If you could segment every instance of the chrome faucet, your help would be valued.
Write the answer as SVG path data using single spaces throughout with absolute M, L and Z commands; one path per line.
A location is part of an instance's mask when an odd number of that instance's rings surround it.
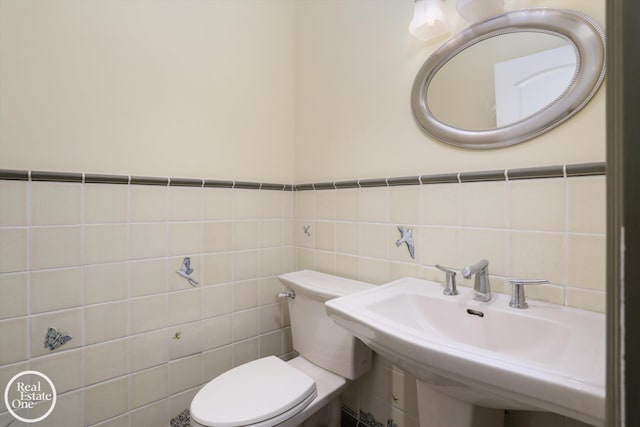
M 461 272 L 464 278 L 468 279 L 475 274 L 474 283 L 474 299 L 479 301 L 486 302 L 491 301 L 491 294 L 490 283 L 488 273 L 488 262 L 485 258 L 473 264 L 463 268 Z

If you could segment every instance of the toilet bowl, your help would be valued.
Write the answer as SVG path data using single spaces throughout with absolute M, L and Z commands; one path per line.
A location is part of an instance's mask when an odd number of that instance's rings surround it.
M 289 300 L 293 345 L 299 356 L 286 362 L 274 356 L 258 359 L 236 367 L 213 379 L 198 392 L 191 403 L 191 426 L 196 427 L 238 427 L 242 426 L 261 427 L 294 427 L 301 424 L 319 410 L 329 405 L 339 412 L 336 400 L 348 379 L 354 379 L 369 371 L 371 364 L 371 350 L 343 329 L 334 324 L 324 310 L 324 302 L 329 299 L 370 288 L 372 285 L 308 270 L 280 275 L 280 281 L 295 292 L 295 297 Z M 339 414 L 333 414 L 325 425 L 339 425 Z

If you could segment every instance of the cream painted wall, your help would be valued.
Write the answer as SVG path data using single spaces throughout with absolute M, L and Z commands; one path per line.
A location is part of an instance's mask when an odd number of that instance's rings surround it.
M 605 160 L 605 91 L 602 87 L 593 100 L 573 119 L 547 134 L 525 143 L 507 148 L 479 152 L 462 150 L 437 142 L 422 132 L 413 119 L 409 99 L 414 76 L 422 64 L 444 39 L 427 45 L 415 39 L 406 31 L 412 14 L 413 1 L 407 0 L 323 0 L 301 0 L 296 3 L 296 63 L 295 174 L 297 183 L 349 179 L 400 176 L 431 173 L 600 161 Z M 605 0 L 507 0 L 508 8 L 547 6 L 583 11 L 604 27 Z M 469 25 L 459 18 L 454 23 L 454 33 Z M 455 17 L 454 1 L 448 0 L 445 4 Z
M 72 0 L 0 0 L 0 168 L 60 171 L 286 182 L 293 181 L 294 3 L 290 0 L 178 0 L 94 1 Z

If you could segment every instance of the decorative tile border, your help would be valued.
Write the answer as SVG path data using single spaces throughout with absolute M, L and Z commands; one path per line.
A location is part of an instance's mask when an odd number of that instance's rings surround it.
M 106 184 L 121 184 L 163 186 L 175 186 L 201 188 L 229 188 L 278 191 L 299 191 L 345 189 L 437 184 L 446 183 L 458 183 L 479 182 L 572 177 L 606 175 L 606 162 L 595 162 L 580 164 L 544 166 L 540 167 L 507 169 L 436 174 L 417 176 L 396 177 L 299 184 L 261 183 L 257 182 L 155 177 L 89 174 L 57 172 L 0 169 L 0 180 L 41 181 Z
M 358 414 L 348 407 L 342 405 L 341 412 L 341 427 L 385 427 L 384 424 L 376 420 L 372 414 L 361 411 Z M 388 419 L 386 423 L 386 427 L 398 427 L 396 423 L 392 419 Z

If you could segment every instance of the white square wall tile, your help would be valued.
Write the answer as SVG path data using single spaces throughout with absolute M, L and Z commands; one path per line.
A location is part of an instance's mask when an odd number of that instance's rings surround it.
M 28 346 L 27 342 L 28 336 L 28 319 L 25 317 L 0 321 L 0 366 L 25 360 L 28 358 Z M 42 339 L 44 340 L 45 335 L 43 332 Z
M 259 334 L 259 309 L 252 309 L 233 313 L 232 320 L 232 332 L 233 340 L 236 341 L 244 340 L 255 336 Z
M 573 287 L 604 291 L 606 290 L 606 240 L 605 236 L 576 235 L 568 234 L 568 285 Z
M 85 422 L 87 426 L 122 414 L 129 410 L 129 394 L 128 379 L 124 377 L 115 380 L 102 383 L 96 385 L 85 389 Z
M 201 316 L 201 288 L 190 289 L 190 290 L 174 292 L 169 293 L 168 298 L 168 325 L 174 325 L 199 320 Z
M 55 385 L 57 393 L 62 393 L 79 388 L 83 386 L 83 349 L 67 351 L 38 358 L 31 361 L 31 366 L 33 369 L 43 373 L 49 377 Z
M 152 427 L 157 426 L 164 426 L 171 417 L 168 411 L 168 400 L 165 399 L 132 411 L 130 415 L 131 419 L 131 425 L 143 427 L 146 426 Z
M 357 221 L 359 218 L 359 189 L 342 189 L 336 191 L 336 219 L 340 221 Z M 297 198 L 298 193 L 294 194 Z
M 83 420 L 84 414 L 83 410 L 84 402 L 84 393 L 80 390 L 57 397 L 55 409 L 45 420 L 40 421 L 40 426 L 45 427 L 65 426 L 66 427 L 84 427 Z M 31 413 L 31 417 L 35 417 L 38 413 L 41 417 L 48 410 L 49 406 L 42 404 L 41 412 Z
M 232 222 L 206 222 L 203 226 L 203 248 L 205 253 L 230 251 L 232 242 Z
M 154 259 L 152 260 L 134 261 L 129 264 L 129 271 L 130 293 L 132 297 L 157 294 L 167 291 L 167 270 L 168 268 L 166 259 Z
M 130 334 L 135 334 L 163 328 L 167 326 L 168 308 L 167 294 L 156 295 L 132 299 L 129 302 Z
M 88 306 L 84 308 L 85 340 L 87 345 L 98 343 L 127 336 L 128 330 L 128 321 L 129 301 L 111 302 L 110 303 Z
M 165 336 L 166 336 L 166 340 L 169 344 L 169 359 L 174 360 L 202 352 L 202 344 L 203 334 L 201 322 L 196 321 L 191 323 L 181 324 L 167 328 Z
M 120 300 L 127 298 L 128 294 L 128 282 L 127 263 L 116 263 L 114 264 L 107 264 L 88 266 L 84 267 L 84 304 L 92 304 Z
M 503 181 L 496 182 L 473 182 L 461 184 L 461 224 L 464 226 L 498 228 L 505 228 L 507 219 L 506 217 L 507 197 L 507 184 Z
M 229 189 L 215 188 L 205 188 L 203 193 L 204 197 L 204 220 L 230 220 L 232 217 L 232 200 L 233 190 Z
M 511 229 L 545 231 L 564 231 L 565 225 L 565 179 L 537 179 L 535 180 L 518 180 L 509 182 L 509 225 Z
M 167 226 L 163 223 L 156 224 L 130 224 L 130 259 L 136 259 L 155 258 L 165 256 L 167 249 Z
M 281 219 L 283 216 L 283 201 L 284 191 L 265 191 L 260 191 L 260 203 L 261 219 Z
M 20 228 L 18 229 L 0 229 L 0 273 L 23 271 L 28 268 L 28 232 L 26 228 Z
M 96 264 L 126 261 L 128 257 L 128 225 L 89 225 L 84 227 L 84 264 Z
M 182 187 L 170 186 L 169 189 L 169 210 L 168 208 L 169 221 L 200 221 L 203 217 L 203 191 L 206 191 L 201 188 Z
M 232 204 L 233 208 L 233 218 L 238 220 L 251 219 L 260 219 L 260 190 L 234 189 L 233 192 Z
M 129 186 L 125 185 L 97 184 L 86 184 L 84 190 L 84 222 L 88 224 L 117 223 L 124 223 L 128 221 L 129 207 Z
M 235 250 L 245 250 L 258 248 L 260 235 L 259 230 L 259 221 L 237 221 L 233 223 L 233 241 L 232 248 Z
M 202 320 L 202 328 L 203 350 L 205 351 L 225 346 L 231 344 L 232 340 L 232 315 L 225 315 L 208 319 Z
M 335 220 L 337 213 L 337 195 L 338 190 L 322 190 L 315 192 L 315 216 L 317 220 Z
M 416 225 L 420 223 L 421 188 L 418 184 L 413 186 L 398 186 L 389 188 L 389 200 L 390 222 L 396 225 Z
M 227 371 L 233 367 L 233 346 L 227 346 L 203 353 L 204 375 L 204 382 L 208 381 Z
M 84 353 L 84 358 L 85 380 L 86 385 L 90 385 L 124 375 L 128 373 L 128 358 L 129 352 L 127 339 L 122 339 L 86 347 Z
M 202 252 L 202 228 L 201 223 L 195 222 L 190 223 L 170 223 L 168 227 L 169 238 L 168 247 L 168 253 L 170 256 L 195 254 Z
M 558 233 L 510 232 L 509 267 L 508 276 L 529 279 L 545 279 L 554 284 L 562 285 L 566 284 L 565 273 L 566 258 L 565 253 L 565 239 L 563 234 Z
M 441 225 L 454 226 L 459 225 L 460 209 L 460 185 L 453 183 L 447 183 L 445 184 L 430 184 L 421 186 L 422 195 L 421 202 L 421 210 L 422 214 L 421 225 Z
M 20 372 L 25 371 L 29 369 L 29 365 L 27 361 L 8 365 L 0 365 L 0 384 L 3 384 L 3 391 L 6 386 L 12 377 Z M 0 422 L 4 422 L 8 427 L 12 424 L 9 423 L 12 422 L 16 419 L 7 412 L 5 412 L 7 408 L 4 402 L 4 397 L 0 401 Z
M 250 251 L 246 252 L 238 252 L 233 254 L 234 278 L 236 280 L 244 280 L 256 278 L 259 276 L 259 256 L 257 251 Z
M 573 177 L 568 180 L 568 231 L 580 233 L 595 233 L 604 234 L 606 231 L 606 176 L 597 176 L 595 177 Z
M 130 372 L 135 372 L 161 365 L 168 362 L 169 358 L 168 353 L 168 344 L 167 333 L 164 329 L 129 337 L 130 359 Z
M 31 269 L 38 269 L 77 266 L 81 265 L 82 255 L 82 237 L 81 227 L 48 227 L 44 228 L 32 228 L 31 233 Z
M 229 282 L 232 280 L 233 274 L 233 254 L 226 252 L 224 253 L 212 254 L 203 256 L 203 285 L 205 286 Z
M 174 394 L 201 385 L 203 382 L 203 362 L 201 353 L 196 355 L 173 361 L 169 365 L 169 394 Z
M 137 408 L 152 402 L 165 398 L 168 393 L 168 369 L 166 365 L 135 373 L 130 376 L 131 392 L 131 404 L 133 408 Z
M 389 190 L 386 186 L 381 188 L 364 188 L 359 191 L 358 202 L 359 220 L 364 222 L 385 223 L 389 221 Z
M 22 316 L 28 314 L 28 292 L 27 273 L 20 273 L 16 274 L 6 274 L 0 275 L 0 319 Z
M 0 205 L 0 227 L 5 226 L 26 226 L 28 223 L 28 182 L 18 181 L 0 180 L 0 200 L 4 201 Z
M 69 268 L 67 269 L 47 270 L 35 271 L 31 273 L 30 300 L 32 314 L 55 310 L 80 306 L 82 303 L 82 272 L 81 268 Z
M 132 222 L 150 222 L 163 221 L 167 220 L 168 202 L 168 187 L 162 186 L 132 185 L 130 188 L 130 218 Z
M 423 227 L 419 230 L 421 233 L 421 238 L 415 243 L 418 245 L 417 252 L 422 264 L 434 266 L 437 264 L 453 268 L 458 267 L 459 259 L 459 235 L 460 231 L 456 228 Z
M 31 224 L 36 226 L 45 225 L 76 225 L 82 223 L 82 185 L 73 183 L 43 182 L 31 182 Z
M 202 288 L 202 314 L 203 318 L 212 317 L 227 314 L 233 312 L 233 298 L 234 292 L 232 284 L 225 284 L 206 287 Z

